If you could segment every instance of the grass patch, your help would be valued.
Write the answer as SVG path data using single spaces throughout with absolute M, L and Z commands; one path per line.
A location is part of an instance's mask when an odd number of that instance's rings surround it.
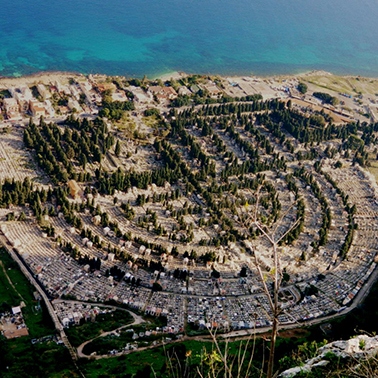
M 0 249 L 0 260 L 4 266 L 6 272 L 5 276 L 3 269 L 0 267 L 0 303 L 3 308 L 18 306 L 22 300 L 24 301 L 26 306 L 21 310 L 30 334 L 27 338 L 37 338 L 55 333 L 55 329 L 44 302 L 39 303 L 39 302 L 35 300 L 33 293 L 36 290 L 30 283 L 20 270 L 17 264 L 11 258 L 4 249 Z M 7 275 L 11 281 L 13 286 L 8 282 Z
M 162 334 L 163 333 L 152 334 L 149 336 L 140 337 L 134 341 L 133 336 L 135 334 L 139 335 L 141 332 L 152 331 L 156 328 L 153 324 L 146 324 L 131 326 L 121 330 L 116 334 L 111 334 L 95 339 L 83 348 L 83 353 L 90 356 L 94 351 L 98 355 L 104 355 L 113 350 L 120 352 L 124 349 L 126 345 L 136 343 L 140 346 L 149 346 L 152 342 L 157 341 L 159 344 L 164 338 L 176 339 L 176 335 Z
M 221 365 L 216 356 L 214 345 L 210 342 L 191 340 L 160 347 L 135 352 L 116 357 L 94 360 L 84 359 L 79 362 L 84 373 L 88 377 L 96 378 L 109 376 L 114 378 L 123 377 L 130 377 L 137 373 L 136 377 L 161 377 L 184 376 L 185 364 L 190 374 L 185 376 L 195 377 L 199 376 L 197 368 L 207 376 L 206 369 L 208 369 L 210 360 L 217 364 Z M 228 344 L 228 354 L 232 356 L 237 356 L 240 345 L 242 350 L 247 349 L 246 355 L 245 366 L 249 362 L 253 349 L 253 341 L 246 348 L 246 341 L 237 341 Z M 261 368 L 262 355 L 261 340 L 256 340 L 256 345 L 258 345 L 260 352 L 254 354 L 253 363 L 255 367 L 252 372 L 257 372 L 256 376 L 250 373 L 249 377 L 260 377 L 259 373 Z M 170 362 L 177 371 L 173 374 L 169 374 L 170 367 Z M 224 351 L 225 343 L 220 343 L 220 348 Z M 153 370 L 155 374 L 148 374 Z
M 0 361 L 0 376 L 6 378 L 53 377 L 76 377 L 77 375 L 68 351 L 64 346 L 58 345 L 54 342 L 36 344 L 32 344 L 25 338 L 10 340 L 6 341 L 0 340 L 0 350 L 1 354 Z
M 119 130 L 120 131 L 125 132 L 126 136 L 132 136 L 132 134 L 136 128 L 136 124 L 134 120 L 131 119 L 128 115 L 124 115 L 124 116 L 120 121 L 115 123 L 115 128 Z
M 133 318 L 131 314 L 127 311 L 121 310 L 117 310 L 111 313 L 103 314 L 98 315 L 95 322 L 88 322 L 81 325 L 72 327 L 66 330 L 66 333 L 69 339 L 73 346 L 78 346 L 84 342 L 88 340 L 92 339 L 98 336 L 103 332 L 108 332 L 133 322 Z
M 159 122 L 159 119 L 154 115 L 151 116 L 143 117 L 143 123 L 147 126 L 152 128 L 156 128 Z
M 210 352 L 211 348 L 211 343 L 207 343 L 196 341 L 188 341 L 179 344 L 169 345 L 166 348 L 160 347 L 123 355 L 118 357 L 102 359 L 94 361 L 81 359 L 79 362 L 84 373 L 88 377 L 95 378 L 104 376 L 119 377 L 124 377 L 128 374 L 133 375 L 147 367 L 152 367 L 154 371 L 159 372 L 156 376 L 166 376 L 165 371 L 166 353 L 172 352 L 174 347 L 178 356 L 184 361 L 186 352 L 190 352 L 192 356 L 191 363 L 199 363 L 201 351 L 205 346 Z
M 303 79 L 312 84 L 320 87 L 326 89 L 337 92 L 347 93 L 353 95 L 353 84 L 347 78 L 335 76 L 310 76 Z

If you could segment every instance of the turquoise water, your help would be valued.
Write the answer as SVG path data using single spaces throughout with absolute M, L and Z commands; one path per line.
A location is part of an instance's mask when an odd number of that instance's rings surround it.
M 77 71 L 85 73 L 100 73 L 141 77 L 146 74 L 150 77 L 176 70 L 195 73 L 234 74 L 251 74 L 264 75 L 302 72 L 314 69 L 323 69 L 339 74 L 352 74 L 378 77 L 378 1 L 374 0 L 150 0 L 48 0 L 14 0 L 1 3 L 0 16 L 0 76 L 22 75 L 40 71 Z

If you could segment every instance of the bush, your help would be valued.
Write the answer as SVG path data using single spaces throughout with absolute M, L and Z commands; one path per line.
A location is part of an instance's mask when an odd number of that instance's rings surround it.
M 307 92 L 308 88 L 306 84 L 301 82 L 302 83 L 299 83 L 297 88 L 300 93 L 305 94 Z
M 155 108 L 149 108 L 151 109 L 147 109 L 144 111 L 144 115 L 147 117 L 152 116 L 159 116 L 160 114 L 159 110 Z

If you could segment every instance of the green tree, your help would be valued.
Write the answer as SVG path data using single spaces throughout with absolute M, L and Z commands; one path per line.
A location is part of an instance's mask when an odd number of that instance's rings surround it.
M 120 144 L 118 139 L 115 147 L 115 154 L 118 158 L 119 157 L 121 150 Z
M 297 88 L 300 93 L 305 94 L 307 92 L 308 88 L 306 84 L 302 82 L 299 83 Z
M 144 111 L 144 115 L 147 117 L 152 116 L 159 116 L 160 114 L 159 110 L 155 108 L 149 108 Z
M 75 155 L 75 153 L 72 147 L 70 145 L 67 150 L 66 155 L 68 159 L 73 159 Z

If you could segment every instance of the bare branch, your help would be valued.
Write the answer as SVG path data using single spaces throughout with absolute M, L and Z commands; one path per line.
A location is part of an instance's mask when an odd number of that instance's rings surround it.
M 255 262 L 260 278 L 262 282 L 264 291 L 268 299 L 269 304 L 272 310 L 273 312 L 274 310 L 274 305 L 270 294 L 265 281 L 264 276 L 262 272 L 261 267 L 257 259 L 256 253 L 254 251 Z
M 277 243 L 278 243 L 286 237 L 286 235 L 294 229 L 295 229 L 296 226 L 300 223 L 301 219 L 302 218 L 298 218 L 292 225 L 276 242 Z
M 272 238 L 264 229 L 258 221 L 255 221 L 254 223 L 258 229 L 262 232 L 263 236 L 265 236 L 272 245 L 274 244 L 274 240 Z
M 298 202 L 298 200 L 297 200 L 293 202 L 285 212 L 282 216 L 277 222 L 277 224 L 273 231 L 272 230 L 272 235 L 274 235 L 280 224 L 289 213 L 292 209 Z

